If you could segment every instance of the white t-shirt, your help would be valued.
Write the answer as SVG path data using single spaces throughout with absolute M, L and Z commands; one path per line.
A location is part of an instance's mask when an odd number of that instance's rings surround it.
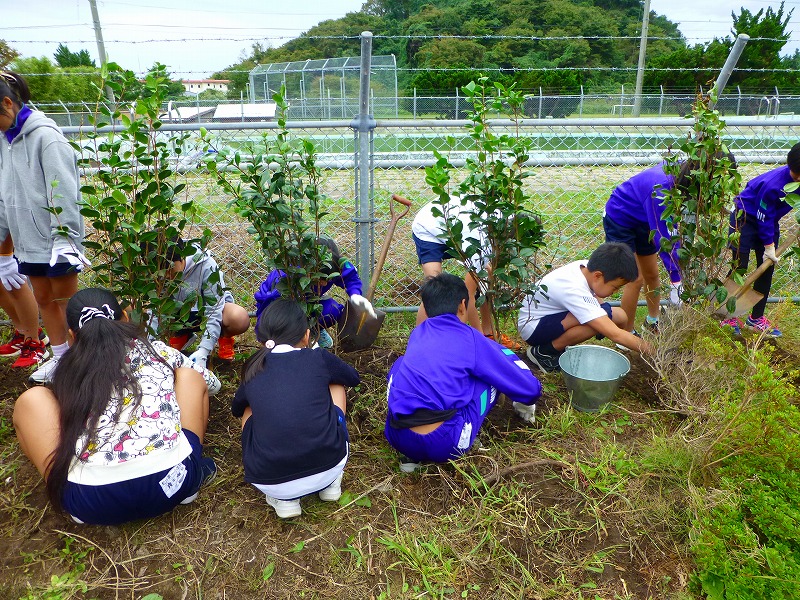
M 533 333 L 541 318 L 553 314 L 568 311 L 582 324 L 607 314 L 593 293 L 581 269 L 586 264 L 587 260 L 578 260 L 556 269 L 544 276 L 538 284 L 541 288 L 535 294 L 526 296 L 521 307 L 518 319 L 518 331 L 523 339 L 528 339 Z
M 456 218 L 463 224 L 462 239 L 465 244 L 470 240 L 476 240 L 476 244 L 483 248 L 486 248 L 486 239 L 483 231 L 473 228 L 470 222 L 472 215 L 477 211 L 472 201 L 466 201 L 462 206 L 462 200 L 456 196 L 443 206 L 436 201 L 432 201 L 424 205 L 417 213 L 412 224 L 412 233 L 422 241 L 441 244 L 447 244 L 447 238 L 445 237 L 447 217 Z M 481 270 L 480 257 L 476 257 L 472 259 L 472 267 L 476 270 Z M 434 216 L 433 211 L 434 206 L 443 212 L 443 216 Z

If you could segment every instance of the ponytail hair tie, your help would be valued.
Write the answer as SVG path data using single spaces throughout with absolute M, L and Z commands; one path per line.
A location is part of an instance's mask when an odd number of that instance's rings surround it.
M 102 318 L 111 320 L 115 320 L 115 314 L 113 309 L 107 304 L 104 304 L 100 307 L 85 306 L 81 310 L 77 328 L 81 329 L 86 323 L 95 318 Z
M 273 349 L 275 346 L 276 345 L 274 340 L 270 339 L 265 342 L 265 348 L 269 350 Z

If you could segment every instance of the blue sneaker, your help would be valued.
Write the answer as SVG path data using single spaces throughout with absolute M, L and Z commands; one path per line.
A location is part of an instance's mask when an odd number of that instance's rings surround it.
M 333 348 L 333 341 L 330 335 L 326 330 L 322 329 L 320 331 L 318 342 L 320 348 Z
M 764 316 L 754 319 L 749 316 L 746 320 L 746 326 L 756 332 L 772 337 L 781 337 L 783 332 L 772 326 L 771 322 Z

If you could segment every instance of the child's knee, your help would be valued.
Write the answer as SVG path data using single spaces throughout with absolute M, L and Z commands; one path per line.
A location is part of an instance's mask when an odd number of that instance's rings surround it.
M 621 327 L 626 326 L 629 317 L 624 310 L 620 307 L 612 307 L 612 320 L 617 326 Z

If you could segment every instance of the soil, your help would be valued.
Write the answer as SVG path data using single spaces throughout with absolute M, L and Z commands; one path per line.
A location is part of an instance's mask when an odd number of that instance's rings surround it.
M 219 474 L 194 503 L 156 519 L 114 527 L 80 526 L 53 511 L 47 503 L 41 478 L 20 452 L 10 428 L 14 400 L 27 386 L 27 373 L 9 368 L 10 361 L 0 362 L 0 422 L 5 435 L 0 440 L 4 467 L 0 495 L 0 569 L 0 598 L 24 597 L 27 584 L 54 587 L 51 576 L 78 573 L 61 587 L 75 591 L 75 581 L 87 583 L 89 591 L 74 598 L 139 598 L 154 592 L 166 599 L 331 598 L 420 598 L 416 590 L 425 589 L 417 571 L 403 568 L 398 552 L 387 551 L 387 539 L 401 536 L 410 545 L 434 539 L 453 554 L 454 586 L 440 588 L 442 596 L 493 598 L 517 597 L 543 598 L 537 590 L 553 590 L 560 579 L 568 584 L 562 597 L 575 597 L 576 586 L 585 585 L 589 597 L 658 598 L 685 588 L 690 567 L 675 541 L 655 523 L 645 532 L 615 495 L 604 496 L 575 465 L 601 448 L 604 439 L 631 446 L 647 435 L 652 409 L 659 405 L 651 384 L 652 374 L 641 359 L 632 358 L 632 368 L 615 400 L 623 407 L 601 415 L 573 415 L 598 426 L 599 437 L 568 435 L 546 438 L 517 418 L 508 400 L 502 399 L 490 414 L 479 438 L 484 448 L 450 464 L 429 466 L 409 476 L 398 471 L 396 456 L 382 437 L 385 409 L 373 400 L 385 396 L 386 372 L 399 353 L 379 341 L 374 348 L 341 356 L 359 370 L 363 383 L 348 397 L 348 423 L 352 446 L 344 483 L 345 495 L 358 501 L 346 506 L 305 499 L 302 518 L 281 522 L 257 491 L 243 481 L 238 422 L 228 411 L 241 363 L 213 365 L 224 386 L 213 400 L 205 450 L 218 464 Z M 502 540 L 503 550 L 480 550 L 481 506 L 498 501 L 515 514 L 488 525 L 495 539 Z M 537 419 L 545 419 L 568 397 L 559 373 L 541 375 L 546 390 L 537 410 Z M 501 588 L 493 563 L 473 563 L 498 554 L 498 560 L 509 552 L 513 560 L 503 560 L 504 576 L 521 583 Z M 460 507 L 475 505 L 473 523 L 453 523 Z M 537 580 L 525 585 L 517 565 L 525 567 Z M 246 354 L 250 348 L 240 344 L 237 352 Z M 625 425 L 617 428 L 613 420 L 623 418 Z M 484 484 L 476 484 L 475 473 L 482 475 Z

